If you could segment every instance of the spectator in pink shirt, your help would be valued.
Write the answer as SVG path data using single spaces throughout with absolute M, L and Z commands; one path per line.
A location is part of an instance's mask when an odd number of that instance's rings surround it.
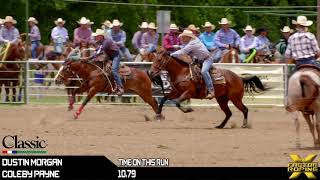
M 81 26 L 74 30 L 74 37 L 73 46 L 75 47 L 80 46 L 81 43 L 85 43 L 88 47 L 88 45 L 93 43 L 91 37 L 92 31 L 90 27 L 91 23 L 92 24 L 94 23 L 89 21 L 91 20 L 84 18 L 86 17 L 82 17 L 78 22 L 78 24 Z
M 164 40 L 163 41 L 164 47 L 167 51 L 171 53 L 179 49 L 180 47 L 180 41 L 178 37 L 179 29 L 176 24 L 171 24 L 169 29 L 169 33 L 164 36 Z

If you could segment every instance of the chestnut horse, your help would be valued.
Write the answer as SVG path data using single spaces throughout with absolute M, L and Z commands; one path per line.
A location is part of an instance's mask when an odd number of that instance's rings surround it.
M 12 87 L 12 101 L 16 103 L 16 89 L 19 85 L 20 70 L 21 66 L 17 63 L 1 63 L 0 61 L 0 95 L 1 93 L 2 85 L 6 86 L 5 87 L 6 95 L 6 99 L 5 99 L 8 103 L 10 100 L 9 95 L 10 87 Z M 6 61 L 10 61 L 23 60 L 25 55 L 24 47 L 23 47 L 21 43 L 17 43 L 19 44 L 7 44 L 8 49 L 6 49 L 4 53 L 1 53 L 0 58 L 1 60 Z M 19 102 L 21 99 L 21 88 L 19 91 Z
M 222 55 L 222 57 L 220 61 L 222 63 L 240 63 L 239 54 L 237 49 L 235 48 L 230 48 L 226 53 Z
M 193 111 L 190 107 L 186 108 L 181 106 L 180 103 L 186 100 L 193 98 L 198 99 L 202 99 L 206 98 L 207 92 L 206 86 L 203 81 L 199 82 L 190 79 L 190 73 L 189 64 L 177 59 L 173 58 L 166 54 L 165 50 L 161 49 L 157 53 L 157 57 L 154 61 L 150 70 L 151 77 L 157 76 L 162 70 L 166 70 L 170 77 L 170 82 L 172 90 L 169 94 L 164 97 L 160 103 L 157 113 L 161 114 L 163 105 L 166 100 L 173 100 L 178 108 L 185 113 L 191 112 Z M 248 92 L 257 91 L 256 87 L 262 91 L 266 91 L 267 90 L 261 82 L 257 76 L 254 76 L 246 78 L 242 78 L 237 75 L 231 71 L 225 69 L 221 69 L 221 71 L 224 76 L 226 83 L 224 84 L 214 84 L 216 99 L 220 107 L 224 112 L 226 116 L 222 123 L 215 128 L 222 128 L 225 126 L 232 114 L 228 106 L 229 99 L 241 112 L 242 110 L 244 117 L 242 128 L 246 128 L 248 124 L 247 118 L 248 116 L 248 108 L 243 104 L 242 100 L 245 90 Z
M 311 65 L 304 65 L 299 67 L 299 70 L 294 73 L 289 79 L 286 109 L 289 113 L 290 112 L 295 122 L 296 130 L 296 144 L 297 148 L 300 148 L 300 136 L 299 132 L 300 127 L 298 117 L 298 111 L 302 112 L 303 116 L 307 123 L 309 127 L 314 143 L 315 147 L 320 148 L 320 106 L 319 99 L 320 95 L 319 91 L 320 81 L 320 74 L 319 70 Z
M 83 110 L 86 104 L 90 101 L 92 97 L 98 93 L 105 92 L 111 94 L 114 90 L 115 84 L 112 76 L 105 74 L 101 68 L 94 64 L 88 62 L 74 61 L 66 61 L 63 66 L 62 72 L 60 71 L 56 80 L 56 83 L 59 84 L 63 83 L 67 84 L 69 80 L 70 76 L 78 75 L 83 81 L 79 89 L 74 92 L 75 94 L 79 92 L 87 92 L 87 96 L 78 110 L 74 113 L 74 118 L 77 119 Z M 158 108 L 157 100 L 152 96 L 152 90 L 151 81 L 148 76 L 144 71 L 134 68 L 130 68 L 131 72 L 129 76 L 124 77 L 123 83 L 125 91 L 131 90 L 140 96 L 144 101 L 150 105 L 155 113 Z M 160 119 L 164 117 L 160 114 L 155 117 L 158 119 Z M 74 102 L 72 99 L 69 106 L 72 106 Z

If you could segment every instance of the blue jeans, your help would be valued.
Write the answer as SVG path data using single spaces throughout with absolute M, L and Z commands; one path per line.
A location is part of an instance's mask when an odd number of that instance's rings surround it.
M 117 55 L 113 56 L 112 61 L 112 73 L 114 78 L 116 82 L 118 87 L 123 87 L 123 85 L 119 74 L 120 62 L 120 57 L 119 52 Z
M 296 60 L 296 67 L 300 67 L 298 66 L 305 64 L 310 64 L 315 65 L 319 67 L 320 67 L 320 66 L 316 61 L 314 57 L 309 57 L 311 58 L 304 58 Z
M 124 47 L 120 47 L 121 52 L 125 55 L 128 61 L 131 62 L 132 60 L 131 54 L 130 53 L 128 49 L 129 48 Z
M 227 51 L 228 51 L 228 49 L 224 49 L 218 48 L 218 49 L 214 51 L 213 62 L 215 63 L 219 63 L 221 59 L 223 54 Z
M 146 49 L 147 52 L 150 53 L 156 51 L 156 46 L 152 45 L 150 46 Z
M 210 74 L 209 71 L 212 66 L 214 60 L 212 60 L 214 59 L 210 57 L 204 61 L 202 66 L 201 73 L 203 77 L 208 90 L 210 91 L 214 90 L 212 79 Z
M 37 58 L 37 52 L 36 51 L 37 49 L 40 45 L 40 41 L 32 41 L 31 44 L 31 57 L 33 58 Z

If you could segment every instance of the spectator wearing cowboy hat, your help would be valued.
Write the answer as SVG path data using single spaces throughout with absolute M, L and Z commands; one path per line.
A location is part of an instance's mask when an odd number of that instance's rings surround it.
M 163 40 L 164 48 L 170 53 L 175 51 L 179 49 L 181 44 L 178 36 L 179 30 L 179 29 L 176 24 L 171 24 L 169 27 L 169 32 L 165 35 Z
M 104 24 L 103 22 L 102 24 L 102 28 L 105 32 L 105 34 L 106 36 L 109 32 L 110 30 L 111 32 L 112 24 L 109 20 L 105 20 Z
M 63 18 L 59 18 L 53 22 L 56 24 L 56 27 L 53 28 L 51 33 L 51 37 L 53 41 L 54 45 L 54 51 L 57 53 L 63 53 L 63 44 L 67 42 L 69 38 L 67 29 L 65 27 L 64 29 L 65 20 L 61 19 Z
M 141 46 L 140 53 L 143 54 L 146 52 L 148 53 L 156 51 L 158 44 L 159 36 L 156 31 L 157 29 L 158 28 L 154 25 L 156 24 L 152 22 L 148 24 L 148 32 L 144 33 L 142 37 L 141 44 L 142 44 Z
M 202 42 L 194 35 L 192 31 L 188 30 L 184 30 L 182 34 L 179 35 L 183 44 L 185 44 L 186 45 L 176 52 L 169 54 L 174 57 L 180 58 L 181 56 L 188 55 L 192 57 L 196 57 L 198 61 L 203 63 L 201 71 L 204 80 L 207 87 L 208 93 L 207 99 L 212 99 L 215 95 L 214 91 L 213 82 L 210 74 L 209 71 L 212 66 L 213 62 L 213 58 L 214 57 L 210 56 L 210 53 Z
M 257 36 L 258 42 L 257 47 L 257 51 L 261 53 L 266 55 L 270 55 L 271 53 L 271 44 L 268 38 L 267 37 L 268 33 L 268 29 L 264 27 L 262 27 L 258 29 L 257 32 L 259 35 Z
M 215 28 L 215 26 L 209 22 L 208 21 L 201 27 L 204 27 L 205 31 L 204 32 L 200 34 L 199 39 L 200 39 L 203 44 L 204 42 L 204 44 L 209 51 L 214 51 L 216 49 L 215 40 L 215 34 L 216 33 L 212 32 Z
M 120 52 L 126 56 L 127 61 L 132 61 L 132 57 L 128 49 L 125 45 L 126 39 L 126 32 L 121 29 L 121 27 L 123 24 L 118 19 L 114 19 L 112 23 L 112 28 L 110 32 L 109 30 L 108 36 L 117 44 L 120 49 Z
M 31 46 L 31 57 L 33 58 L 37 58 L 37 53 L 36 51 L 39 46 L 40 46 L 41 36 L 39 29 L 36 24 L 38 24 L 38 22 L 34 17 L 30 17 L 28 20 L 28 21 L 30 28 L 30 33 L 28 33 L 29 38 L 30 36 Z
M 200 28 L 195 26 L 194 24 L 190 24 L 187 28 L 189 30 L 193 32 L 193 34 L 197 37 L 199 37 L 200 33 Z
M 118 95 L 122 95 L 124 92 L 123 85 L 120 77 L 118 73 L 120 66 L 120 54 L 118 45 L 112 40 L 110 36 L 105 37 L 105 31 L 101 29 L 97 29 L 95 33 L 92 34 L 93 37 L 95 37 L 95 39 L 98 45 L 98 47 L 96 50 L 95 54 L 91 57 L 88 59 L 94 59 L 103 54 L 103 52 L 107 55 L 109 56 L 112 61 L 112 73 L 117 85 L 117 93 Z
M 91 21 L 85 17 L 83 17 L 78 21 L 77 21 L 80 26 L 74 30 L 74 37 L 73 46 L 75 47 L 80 46 L 81 43 L 85 43 L 86 45 L 93 44 L 93 43 L 91 39 L 92 31 L 90 27 L 91 24 L 93 24 L 93 22 L 89 22 Z
M 256 53 L 257 42 L 257 38 L 254 36 L 255 30 L 251 25 L 247 25 L 243 30 L 245 33 L 245 34 L 240 40 L 240 58 L 241 62 L 250 62 L 254 57 Z
M 217 22 L 220 24 L 221 28 L 216 32 L 215 39 L 215 43 L 217 47 L 217 50 L 215 56 L 214 61 L 217 62 L 221 59 L 222 55 L 223 54 L 227 52 L 231 47 L 233 47 L 237 48 L 239 45 L 240 41 L 240 37 L 239 35 L 234 29 L 230 28 L 231 21 L 230 21 L 226 18 L 222 18 L 220 22 Z
M 14 17 L 8 16 L 7 15 L 3 21 L 4 25 L 2 29 L 1 27 L 0 34 L 0 44 L 7 43 L 14 43 L 14 44 L 18 43 L 19 38 L 19 36 L 20 38 L 18 29 L 13 26 L 18 22 L 12 18 Z
M 293 32 L 293 30 L 288 26 L 284 26 L 283 29 L 280 29 L 281 33 L 282 31 L 282 36 L 283 36 L 275 46 L 276 50 L 274 54 L 275 61 L 279 63 L 284 63 L 285 61 L 285 52 L 288 44 L 288 40 L 290 36 Z
M 297 32 L 290 36 L 288 40 L 288 45 L 285 53 L 285 57 L 289 59 L 290 58 L 294 59 L 296 62 L 296 67 L 297 67 L 304 64 L 312 64 L 317 66 L 320 67 L 316 60 L 317 57 L 320 57 L 320 51 L 318 43 L 314 34 L 308 32 L 308 27 L 312 25 L 314 23 L 311 21 L 306 19 L 308 18 L 304 16 L 299 16 L 298 15 L 297 20 L 292 20 L 292 25 L 293 23 L 296 27 Z
M 139 52 L 139 48 L 140 49 L 142 45 L 141 42 L 143 34 L 148 31 L 148 23 L 146 22 L 142 22 L 141 25 L 139 25 L 140 30 L 134 33 L 134 35 L 132 39 L 132 44 L 135 49 Z

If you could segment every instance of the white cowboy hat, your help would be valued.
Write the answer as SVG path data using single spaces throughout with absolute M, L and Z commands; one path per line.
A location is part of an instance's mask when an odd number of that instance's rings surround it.
M 194 25 L 195 24 L 190 24 L 187 29 L 194 31 L 199 31 L 199 28 Z
M 78 22 L 77 20 L 78 24 L 82 25 L 80 24 L 90 24 L 90 20 L 85 17 L 82 17 Z
M 92 25 L 93 24 L 95 23 L 89 20 L 91 19 L 86 19 L 88 20 L 88 24 Z
M 140 26 L 139 24 L 139 28 L 144 28 L 144 29 L 148 28 L 148 23 L 146 22 L 142 22 Z
M 101 36 L 105 36 L 105 31 L 101 29 L 96 29 L 96 31 L 97 32 L 93 33 L 92 34 L 93 37 L 101 35 Z
M 59 23 L 65 24 L 66 21 L 61 18 L 59 18 L 55 21 L 54 21 L 56 25 Z
M 2 25 L 4 21 L 5 20 L 0 18 L 0 25 Z
M 149 22 L 148 29 L 157 29 L 157 26 L 156 28 L 155 23 L 151 22 L 150 24 Z
M 183 33 L 182 33 L 178 36 L 179 38 L 185 36 L 191 37 L 192 38 L 196 38 L 196 37 L 191 30 L 184 30 Z
M 32 22 L 36 24 L 38 24 L 38 21 L 33 17 L 29 17 L 28 22 Z
M 6 16 L 4 20 L 3 19 L 3 23 L 12 22 L 10 23 L 16 24 L 17 22 L 18 21 L 14 20 L 12 16 Z
M 244 32 L 248 31 L 252 31 L 252 34 L 256 33 L 255 32 L 255 28 L 251 28 L 253 27 L 250 25 L 248 25 L 244 28 L 246 29 L 243 29 Z
M 117 19 L 114 19 L 112 23 L 112 26 L 122 26 L 124 24 L 122 23 Z
M 313 23 L 313 21 L 307 20 L 307 17 L 305 16 L 298 16 L 297 18 L 297 22 L 296 20 L 292 20 L 292 24 L 306 26 L 311 26 Z
M 170 24 L 169 29 L 172 30 L 179 30 L 179 29 L 176 24 L 172 23 L 174 24 Z
M 215 29 L 215 24 L 214 26 L 211 22 L 207 21 L 207 23 L 206 21 L 204 25 L 201 26 L 206 28 L 207 27 L 212 27 L 212 29 Z
M 293 33 L 293 30 L 288 26 L 284 26 L 282 30 L 281 28 L 280 31 L 283 33 L 289 33 L 287 32 Z
M 112 25 L 110 21 L 108 20 L 106 20 L 103 24 L 102 22 L 103 25 L 109 28 L 112 28 Z
M 222 18 L 220 22 L 217 22 L 221 25 L 228 24 L 231 24 L 231 20 L 230 22 L 227 18 Z

